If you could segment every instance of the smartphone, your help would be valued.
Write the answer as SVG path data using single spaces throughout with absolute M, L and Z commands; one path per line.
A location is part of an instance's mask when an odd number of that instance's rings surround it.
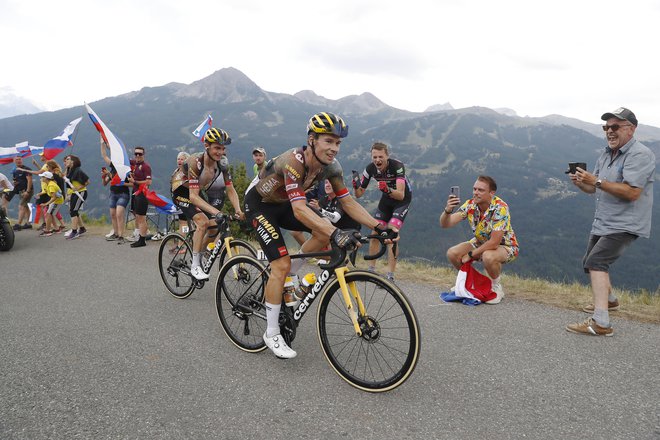
M 458 186 L 451 186 L 450 191 L 450 195 L 452 195 L 460 199 L 460 187 Z
M 576 172 L 576 168 L 578 167 L 586 171 L 587 171 L 587 164 L 583 162 L 569 162 L 569 170 L 564 173 L 569 174 L 575 174 Z

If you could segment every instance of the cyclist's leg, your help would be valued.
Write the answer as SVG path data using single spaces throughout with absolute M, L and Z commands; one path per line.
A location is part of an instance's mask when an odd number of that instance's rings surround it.
M 202 212 L 196 212 L 192 217 L 192 219 L 195 224 L 196 228 L 193 234 L 193 255 L 192 268 L 200 266 L 201 262 L 200 257 L 204 243 L 204 239 L 206 234 L 207 229 L 208 219 L 206 215 Z

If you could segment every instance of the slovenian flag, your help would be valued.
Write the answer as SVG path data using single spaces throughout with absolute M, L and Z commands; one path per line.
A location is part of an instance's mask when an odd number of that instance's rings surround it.
M 91 121 L 99 132 L 104 140 L 110 146 L 110 159 L 116 170 L 120 180 L 125 180 L 127 174 L 131 171 L 130 162 L 124 145 L 119 138 L 114 135 L 92 109 L 89 105 L 84 103 Z
M 203 142 L 203 139 L 206 132 L 210 127 L 211 129 L 213 118 L 209 114 L 206 119 L 192 132 L 192 134 Z
M 71 138 L 82 118 L 82 116 L 70 122 L 64 129 L 60 135 L 48 141 L 44 146 L 43 156 L 48 160 L 52 159 L 62 152 L 68 146 L 73 146 Z
M 155 206 L 157 210 L 165 214 L 176 214 L 180 212 L 177 206 L 168 198 L 155 192 L 156 191 L 146 189 L 142 192 L 144 192 L 149 203 Z
M 41 147 L 30 146 L 28 142 L 24 141 L 15 145 L 15 147 L 0 147 L 0 164 L 8 164 L 13 162 L 14 157 L 18 156 L 23 157 L 29 157 L 33 155 L 37 154 L 41 151 Z

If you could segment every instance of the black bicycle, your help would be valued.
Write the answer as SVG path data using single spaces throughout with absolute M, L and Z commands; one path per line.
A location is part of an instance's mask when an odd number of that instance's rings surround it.
M 397 286 L 379 274 L 361 270 L 348 270 L 347 251 L 335 248 L 331 251 L 292 255 L 290 258 L 330 257 L 330 263 L 320 266 L 322 271 L 314 285 L 294 309 L 282 303 L 279 321 L 281 334 L 290 347 L 294 340 L 299 323 L 317 297 L 319 301 L 317 312 L 317 330 L 319 343 L 327 360 L 338 375 L 354 387 L 371 392 L 382 392 L 396 388 L 409 378 L 419 360 L 421 336 L 417 317 L 410 302 Z M 265 289 L 269 276 L 269 266 L 250 256 L 240 255 L 228 259 L 221 269 L 216 285 L 216 308 L 224 332 L 237 347 L 248 352 L 260 352 L 266 348 L 262 337 L 266 330 Z M 373 237 L 381 241 L 381 251 L 364 259 L 374 259 L 384 254 L 386 248 L 380 235 L 373 235 L 360 239 L 364 244 Z M 352 249 L 349 254 L 350 261 L 354 265 L 357 249 Z
M 193 225 L 189 223 L 189 231 L 185 237 L 175 232 L 170 233 L 164 237 L 160 245 L 158 256 L 158 261 L 161 277 L 169 292 L 176 298 L 183 299 L 191 295 L 194 290 L 203 288 L 207 280 L 198 280 L 191 275 Z M 219 232 L 210 249 L 204 251 L 201 261 L 201 266 L 205 273 L 209 273 L 216 259 L 220 261 L 219 265 L 221 268 L 226 259 L 238 255 L 249 255 L 256 258 L 257 253 L 253 246 L 245 240 L 233 238 L 230 234 L 228 222 L 237 220 L 224 214 L 218 225 Z

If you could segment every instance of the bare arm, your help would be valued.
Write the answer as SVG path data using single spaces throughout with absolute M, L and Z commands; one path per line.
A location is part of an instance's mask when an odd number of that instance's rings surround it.
M 240 203 L 239 198 L 235 189 L 233 185 L 226 186 L 226 191 L 228 198 L 234 209 L 236 214 L 240 219 L 244 219 L 245 216 L 240 207 Z
M 101 136 L 100 143 L 100 148 L 102 157 L 104 161 L 107 165 L 111 165 L 111 160 L 108 155 L 105 149 L 109 149 L 109 147 L 105 142 Z
M 312 230 L 321 232 L 329 237 L 333 233 L 336 228 L 330 222 L 323 218 L 318 216 L 312 209 L 307 206 L 306 200 L 300 200 L 291 201 L 291 204 L 295 218 Z
M 359 187 L 353 192 L 355 193 L 355 197 L 358 198 L 362 197 L 366 190 L 365 188 Z
M 443 228 L 450 228 L 454 226 L 464 219 L 460 212 L 450 213 L 460 203 L 460 199 L 456 196 L 450 195 L 447 201 L 447 203 L 442 212 L 439 219 L 440 225 Z
M 353 198 L 349 195 L 340 199 L 341 206 L 346 214 L 358 222 L 368 227 L 373 231 L 380 223 L 374 218 Z
M 641 196 L 642 188 L 634 187 L 625 182 L 621 182 L 621 183 L 602 180 L 600 189 L 620 199 L 630 201 L 635 201 Z M 595 185 L 598 177 L 577 167 L 577 172 L 573 175 L 569 175 L 574 184 L 579 187 L 583 191 L 589 193 L 593 193 L 597 190 Z

